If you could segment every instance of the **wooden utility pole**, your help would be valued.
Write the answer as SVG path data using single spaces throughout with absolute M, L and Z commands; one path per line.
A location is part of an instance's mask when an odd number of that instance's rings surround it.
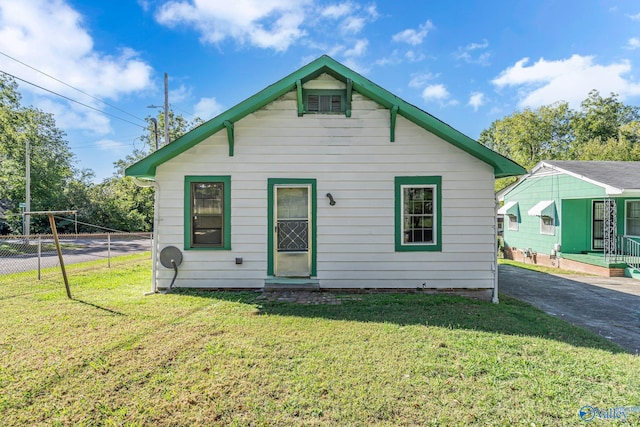
M 169 93 L 168 86 L 168 75 L 165 71 L 164 76 L 164 127 L 165 139 L 164 144 L 166 145 L 170 143 L 169 128 L 169 106 L 168 97 Z
M 36 212 L 25 212 L 24 214 L 25 216 L 38 215 L 46 215 L 48 216 L 53 235 L 56 248 L 62 273 L 66 291 L 67 296 L 70 300 L 72 298 L 65 267 L 58 236 L 54 215 L 59 214 L 76 214 L 78 211 L 40 211 Z

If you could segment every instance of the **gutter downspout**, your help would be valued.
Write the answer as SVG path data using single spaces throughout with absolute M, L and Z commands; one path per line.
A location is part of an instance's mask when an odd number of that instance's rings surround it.
M 154 210 L 153 231 L 152 254 L 152 276 L 151 291 L 144 295 L 149 295 L 157 293 L 157 242 L 157 234 L 159 219 L 158 207 L 160 186 L 156 181 L 150 180 L 141 180 L 133 176 L 134 183 L 140 187 L 146 188 L 150 187 L 154 187 Z

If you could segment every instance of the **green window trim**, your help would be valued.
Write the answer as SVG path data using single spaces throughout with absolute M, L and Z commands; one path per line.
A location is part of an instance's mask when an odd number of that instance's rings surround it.
M 431 251 L 438 252 L 442 251 L 442 209 L 441 184 L 442 178 L 439 176 L 413 176 L 409 177 L 395 177 L 395 248 L 396 252 L 423 251 Z M 409 187 L 432 188 L 434 193 L 432 198 L 435 202 L 435 209 L 433 209 L 433 243 L 405 243 L 403 226 L 404 222 L 403 199 L 403 189 Z
M 184 185 L 184 250 L 231 250 L 231 176 L 185 176 Z M 196 183 L 223 183 L 223 189 L 222 245 L 214 246 L 194 245 L 192 241 L 192 199 L 192 184 Z
M 274 276 L 274 229 L 275 225 L 274 221 L 274 187 L 277 185 L 311 185 L 311 251 L 311 269 L 310 273 L 311 277 L 317 276 L 317 187 L 317 179 L 291 178 L 268 178 L 268 210 L 267 215 L 268 225 L 267 242 L 268 246 L 267 251 L 267 276 Z

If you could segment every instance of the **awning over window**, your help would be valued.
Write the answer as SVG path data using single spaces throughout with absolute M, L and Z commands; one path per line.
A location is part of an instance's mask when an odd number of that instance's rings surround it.
M 504 204 L 497 212 L 500 215 L 509 215 L 518 216 L 518 202 L 516 201 L 509 201 Z
M 549 200 L 545 201 L 540 201 L 533 207 L 528 211 L 528 215 L 533 216 L 538 216 L 555 217 L 555 204 L 553 200 Z

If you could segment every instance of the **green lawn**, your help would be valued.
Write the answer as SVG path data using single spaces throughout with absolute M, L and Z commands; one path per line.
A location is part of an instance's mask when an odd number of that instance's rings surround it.
M 120 259 L 118 269 L 107 269 L 103 262 L 89 272 L 86 265 L 70 266 L 68 272 L 74 301 L 67 299 L 59 276 L 38 282 L 24 275 L 0 276 L 0 425 L 328 425 L 387 425 L 581 425 L 578 411 L 584 404 L 604 408 L 640 405 L 640 358 L 626 353 L 607 341 L 503 295 L 498 305 L 449 296 L 415 295 L 363 295 L 361 300 L 346 299 L 339 305 L 305 305 L 260 301 L 257 293 L 176 292 L 172 294 L 144 296 L 151 286 L 149 254 Z M 640 414 L 631 414 L 629 421 L 640 424 Z

